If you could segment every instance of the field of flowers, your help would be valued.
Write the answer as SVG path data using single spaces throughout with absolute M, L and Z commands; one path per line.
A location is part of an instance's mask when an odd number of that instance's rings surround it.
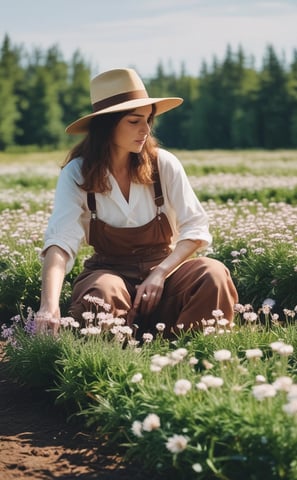
M 55 183 L 65 152 L 22 154 L 0 154 L 0 319 L 6 346 L 7 364 L 12 376 L 20 382 L 51 391 L 67 415 L 79 415 L 99 439 L 105 437 L 115 449 L 122 448 L 128 461 L 138 463 L 155 478 L 200 479 L 276 479 L 297 480 L 297 335 L 296 330 L 297 300 L 297 151 L 262 152 L 177 152 L 194 188 L 208 213 L 214 242 L 208 254 L 225 262 L 230 269 L 239 292 L 240 303 L 236 307 L 235 325 L 227 325 L 222 311 L 213 311 L 213 318 L 206 320 L 203 332 L 181 333 L 172 343 L 162 339 L 164 319 L 160 319 L 158 338 L 153 341 L 149 335 L 144 336 L 141 347 L 133 337 L 133 332 L 109 314 L 103 299 L 89 298 L 91 325 L 83 331 L 66 314 L 71 284 L 90 248 L 83 246 L 73 269 L 66 279 L 61 302 L 63 316 L 59 334 L 55 337 L 46 333 L 36 335 L 36 312 L 39 304 L 40 286 L 40 264 L 39 255 L 44 231 L 52 207 Z

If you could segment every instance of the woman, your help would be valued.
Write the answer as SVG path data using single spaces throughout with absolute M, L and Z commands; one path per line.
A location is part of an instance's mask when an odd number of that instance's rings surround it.
M 129 324 L 138 324 L 140 331 L 153 331 L 157 322 L 166 323 L 164 335 L 168 337 L 181 323 L 185 329 L 201 327 L 201 320 L 211 318 L 213 309 L 221 309 L 228 320 L 233 319 L 233 306 L 237 301 L 237 293 L 226 267 L 218 261 L 201 256 L 193 258 L 194 253 L 204 251 L 211 243 L 207 215 L 195 195 L 180 163 L 174 155 L 158 147 L 151 131 L 154 117 L 182 104 L 181 98 L 150 98 L 139 76 L 133 69 L 117 69 L 103 73 L 92 80 L 90 89 L 93 112 L 72 123 L 65 131 L 71 134 L 86 133 L 85 137 L 70 153 L 58 181 L 54 208 L 45 236 L 40 314 L 49 314 L 52 319 L 60 318 L 59 300 L 65 274 L 70 271 L 82 240 L 94 246 L 95 254 L 85 262 L 85 267 L 74 283 L 70 311 L 73 317 L 82 322 L 82 314 L 88 307 L 86 294 L 101 298 L 110 305 L 114 316 L 124 317 Z

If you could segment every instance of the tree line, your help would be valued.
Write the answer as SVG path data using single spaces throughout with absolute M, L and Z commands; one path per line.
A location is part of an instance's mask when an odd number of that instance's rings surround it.
M 288 65 L 284 58 L 279 58 L 272 46 L 268 46 L 263 56 L 261 68 L 256 68 L 253 59 L 246 56 L 241 47 L 235 52 L 227 45 L 225 56 L 220 62 L 215 56 L 210 64 L 203 63 L 196 77 L 187 74 L 185 67 L 181 65 L 180 72 L 166 71 L 162 62 L 157 65 L 155 76 L 144 81 L 149 92 L 153 97 L 180 96 L 184 98 L 183 106 L 156 118 L 155 133 L 160 142 L 170 148 L 188 149 L 237 148 L 297 148 L 297 49 L 293 51 L 292 61 Z M 70 144 L 74 139 L 64 134 L 65 126 L 84 114 L 90 113 L 89 83 L 93 68 L 77 49 L 69 61 L 65 60 L 58 46 L 54 45 L 45 51 L 37 48 L 28 53 L 23 46 L 13 45 L 9 36 L 5 35 L 0 51 L 0 149 L 4 150 L 16 146 L 31 146 L 59 148 Z

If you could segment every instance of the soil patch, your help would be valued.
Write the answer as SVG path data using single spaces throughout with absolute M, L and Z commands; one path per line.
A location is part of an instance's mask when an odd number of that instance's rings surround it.
M 51 480 L 55 479 L 64 480 L 72 480 L 76 479 L 87 480 L 123 480 L 138 479 L 144 480 L 148 477 L 133 466 L 125 465 L 120 457 L 109 451 L 106 447 L 98 445 L 88 431 L 78 431 L 78 427 L 67 423 L 61 412 L 52 405 L 46 393 L 32 390 L 20 386 L 8 378 L 3 357 L 3 344 L 0 345 L 0 480 Z

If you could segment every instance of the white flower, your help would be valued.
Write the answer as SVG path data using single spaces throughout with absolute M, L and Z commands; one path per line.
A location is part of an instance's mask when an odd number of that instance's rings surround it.
M 131 382 L 134 383 L 138 383 L 143 379 L 143 375 L 140 373 L 136 373 L 136 375 L 135 373 L 131 379 Z
M 124 326 L 126 322 L 127 321 L 123 318 L 119 317 L 114 318 L 112 315 L 113 314 L 105 314 L 109 316 L 110 315 L 109 319 L 110 321 L 114 321 L 115 326 L 116 325 L 119 325 Z
M 151 358 L 151 366 L 156 366 L 160 368 L 161 369 L 171 363 L 171 360 L 166 356 L 164 356 L 157 354 Z
M 192 469 L 197 473 L 201 473 L 203 469 L 200 463 L 196 463 L 192 465 Z
M 133 339 L 129 339 L 128 342 L 129 346 L 130 346 L 136 349 L 136 348 L 139 344 L 140 342 L 137 340 Z
M 207 360 L 205 359 L 201 361 L 203 362 L 202 363 L 206 370 L 208 370 L 212 369 L 214 365 Z
M 274 381 L 272 385 L 273 385 L 276 390 L 281 391 L 289 392 L 293 382 L 292 378 L 291 378 L 287 376 L 281 376 Z
M 280 348 L 284 345 L 284 342 L 282 341 L 275 341 L 277 342 L 272 342 L 270 345 L 271 349 L 276 352 L 278 352 Z
M 111 331 L 113 334 L 115 330 L 116 335 L 118 333 L 119 333 L 123 334 L 121 335 L 131 336 L 133 332 L 133 331 L 129 326 L 125 326 L 119 325 L 117 326 L 115 326 Z
M 198 359 L 195 357 L 191 357 L 189 360 L 189 364 L 190 366 L 194 366 L 198 364 Z
M 86 311 L 88 312 L 83 312 L 82 315 L 83 319 L 88 321 L 92 321 L 95 317 L 95 314 L 91 312 L 90 312 Z
M 93 305 L 98 305 L 103 307 L 104 305 L 104 301 L 103 299 L 96 296 L 91 296 L 90 294 L 86 294 L 83 298 L 90 303 L 95 304 Z
M 69 325 L 74 328 L 79 328 L 80 327 L 80 323 L 76 321 L 74 321 Z
M 262 385 L 257 385 L 253 387 L 252 392 L 254 396 L 257 400 L 261 401 L 266 398 L 270 398 L 275 396 L 277 392 L 274 386 L 270 384 L 260 384 Z
M 207 391 L 208 389 L 207 385 L 203 382 L 198 382 L 196 385 L 196 387 L 198 390 Z
M 75 328 L 79 326 L 79 323 L 74 320 L 73 317 L 61 317 L 60 322 L 61 326 L 66 327 L 71 326 Z
M 222 386 L 224 382 L 222 378 L 211 375 L 206 375 L 201 377 L 201 382 L 203 382 L 207 387 L 212 388 L 218 388 Z
M 84 335 L 97 335 L 101 333 L 101 329 L 100 327 L 90 326 L 91 327 L 82 328 L 80 331 L 81 334 Z
M 215 317 L 217 319 L 223 317 L 224 315 L 223 311 L 219 309 L 215 310 L 213 310 L 212 313 L 213 317 Z
M 261 358 L 263 355 L 263 351 L 258 348 L 254 348 L 256 349 L 247 349 L 245 353 L 246 353 L 246 357 L 249 359 L 257 358 Z
M 142 426 L 143 431 L 151 432 L 153 430 L 160 428 L 160 420 L 159 416 L 153 413 L 152 413 L 148 415 L 147 416 L 144 420 Z
M 206 325 L 209 326 L 214 326 L 216 324 L 216 320 L 214 319 L 209 319 L 206 321 Z
M 156 325 L 156 329 L 160 332 L 163 332 L 164 331 L 166 327 L 165 323 L 157 323 Z
M 166 447 L 171 453 L 176 454 L 180 453 L 181 452 L 186 449 L 188 443 L 188 439 L 184 436 L 175 434 L 171 437 L 170 437 L 166 443 Z
M 131 429 L 133 433 L 136 437 L 142 437 L 142 422 L 136 420 L 136 421 L 133 422 Z
M 245 310 L 245 309 L 244 305 L 238 303 L 234 305 L 234 311 L 239 313 L 243 313 Z
M 294 349 L 292 345 L 288 345 L 284 344 L 284 345 L 280 347 L 278 351 L 279 355 L 283 356 L 287 356 L 291 355 L 294 351 Z
M 188 353 L 187 349 L 183 348 L 179 348 L 172 352 L 171 351 L 170 357 L 174 360 L 178 361 L 178 362 L 182 360 L 186 357 Z
M 144 333 L 142 337 L 145 343 L 151 343 L 153 340 L 153 335 L 150 333 Z
M 290 388 L 287 395 L 288 400 L 297 400 L 297 386 L 296 384 L 292 384 Z
M 185 379 L 181 379 L 177 381 L 176 382 L 174 386 L 174 393 L 177 395 L 185 395 L 187 394 L 190 389 L 191 391 L 192 386 L 191 382 Z
M 262 307 L 266 306 L 270 307 L 270 309 L 274 307 L 275 303 L 276 303 L 274 299 L 268 298 L 267 298 L 263 301 L 262 306 Z
M 214 356 L 215 360 L 216 360 L 221 362 L 226 361 L 231 359 L 231 351 L 230 351 L 226 349 L 222 349 L 215 352 L 214 351 Z
M 216 333 L 216 328 L 211 326 L 204 328 L 203 333 L 206 336 L 211 334 Z
M 256 375 L 256 383 L 259 384 L 266 383 L 266 378 L 262 375 Z
M 258 317 L 258 315 L 254 312 L 245 312 L 244 314 L 243 312 L 243 317 L 247 322 L 252 323 L 256 321 Z
M 235 392 L 239 392 L 243 390 L 242 389 L 243 387 L 239 385 L 233 385 L 231 389 L 231 390 Z
M 283 406 L 282 408 L 285 413 L 292 415 L 297 414 L 297 399 L 295 399 L 284 405 Z
M 157 365 L 153 364 L 150 367 L 150 371 L 154 373 L 160 372 L 162 369 L 163 368 Z
M 224 327 L 228 326 L 229 322 L 230 321 L 224 318 L 219 319 L 217 321 L 217 325 L 222 326 L 220 327 Z

